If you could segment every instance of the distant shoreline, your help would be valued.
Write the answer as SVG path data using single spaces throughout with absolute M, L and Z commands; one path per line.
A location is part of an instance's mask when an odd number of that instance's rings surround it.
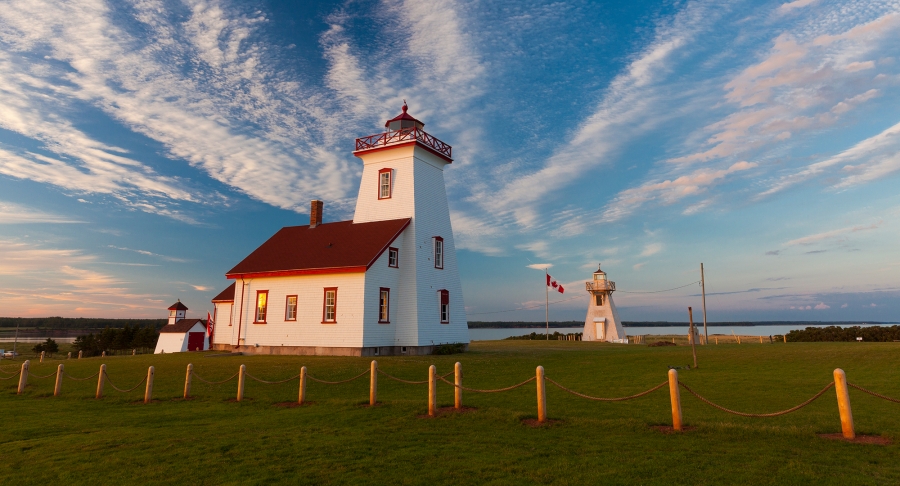
M 826 326 L 858 326 L 892 324 L 900 324 L 900 322 L 860 321 L 752 321 L 720 322 L 707 322 L 708 327 L 741 327 L 786 325 L 795 326 L 801 325 L 811 327 Z M 546 322 L 508 322 L 504 321 L 494 322 L 470 321 L 468 325 L 469 329 L 526 329 L 547 328 Z M 623 327 L 689 327 L 689 322 L 653 321 L 622 321 Z M 548 327 L 552 329 L 578 327 L 584 327 L 584 321 L 551 321 Z M 698 322 L 694 321 L 695 325 L 702 325 L 702 321 Z

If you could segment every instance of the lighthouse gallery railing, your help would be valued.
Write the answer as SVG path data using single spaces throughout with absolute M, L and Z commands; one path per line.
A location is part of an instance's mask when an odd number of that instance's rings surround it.
M 358 151 L 412 141 L 417 141 L 440 154 L 450 158 L 452 157 L 452 147 L 424 131 L 416 127 L 412 127 L 368 136 L 356 139 L 356 150 Z

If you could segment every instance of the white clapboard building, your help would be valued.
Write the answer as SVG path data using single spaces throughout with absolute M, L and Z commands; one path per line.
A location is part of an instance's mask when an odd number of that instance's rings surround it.
M 201 351 L 209 349 L 209 342 L 207 334 L 206 319 L 190 319 L 186 318 L 187 307 L 179 300 L 168 308 L 169 314 L 168 323 L 160 329 L 160 333 L 155 352 L 157 354 L 190 351 Z
M 430 353 L 437 344 L 470 342 L 443 175 L 443 170 L 452 162 L 451 147 L 425 132 L 423 123 L 410 116 L 404 103 L 402 114 L 387 122 L 385 132 L 357 139 L 354 154 L 362 160 L 364 166 L 353 220 L 323 223 L 323 202 L 312 201 L 309 225 L 284 227 L 225 274 L 236 282 L 212 300 L 216 308 L 212 348 L 262 354 L 337 355 L 365 356 Z

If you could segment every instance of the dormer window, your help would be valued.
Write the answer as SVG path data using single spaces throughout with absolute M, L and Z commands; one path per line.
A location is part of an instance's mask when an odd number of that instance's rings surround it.
M 379 171 L 378 182 L 378 199 L 387 199 L 391 198 L 392 194 L 392 169 L 382 169 Z
M 433 245 L 434 249 L 434 265 L 436 269 L 443 269 L 444 263 L 444 242 L 443 238 L 439 237 L 434 237 L 434 241 Z

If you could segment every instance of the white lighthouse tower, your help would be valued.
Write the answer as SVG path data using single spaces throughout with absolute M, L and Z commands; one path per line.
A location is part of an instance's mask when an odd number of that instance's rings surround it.
M 586 290 L 590 293 L 591 297 L 585 321 L 585 325 L 582 340 L 587 341 L 625 342 L 626 336 L 611 295 L 615 290 L 615 282 L 609 281 L 606 272 L 602 271 L 598 264 L 598 269 L 593 274 L 593 280 L 586 282 Z

